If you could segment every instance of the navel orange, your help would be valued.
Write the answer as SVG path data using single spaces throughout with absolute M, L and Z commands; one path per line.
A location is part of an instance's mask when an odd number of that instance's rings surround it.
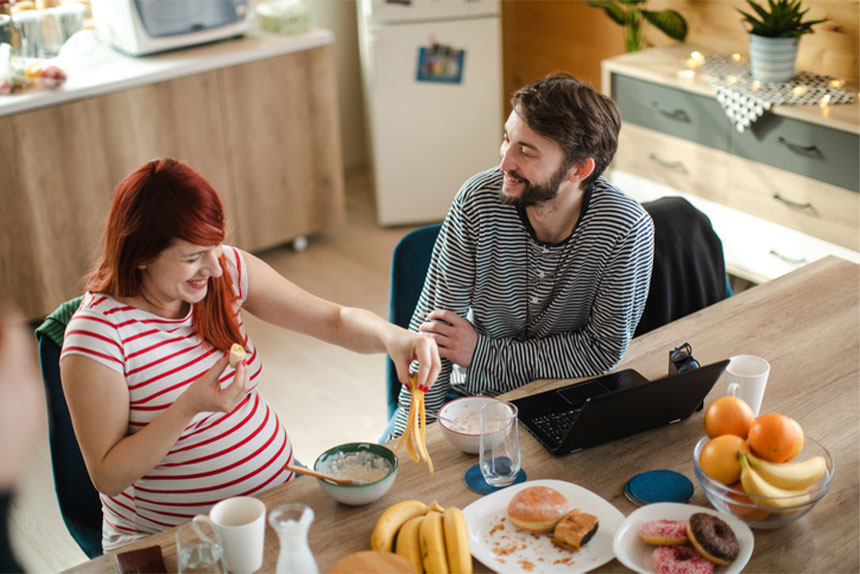
M 704 419 L 705 431 L 708 437 L 713 438 L 725 434 L 731 434 L 746 439 L 750 427 L 755 419 L 754 413 L 749 405 L 739 397 L 725 396 L 719 398 L 710 404 L 706 410 Z
M 768 413 L 757 418 L 750 427 L 748 437 L 750 448 L 755 455 L 772 462 L 787 462 L 793 459 L 803 447 L 804 437 L 802 428 L 794 419 L 777 413 Z
M 737 456 L 739 451 L 750 452 L 745 440 L 735 435 L 729 434 L 724 434 L 711 439 L 703 448 L 699 457 L 699 464 L 704 473 L 711 478 L 723 484 L 729 485 L 740 480 L 741 466 Z

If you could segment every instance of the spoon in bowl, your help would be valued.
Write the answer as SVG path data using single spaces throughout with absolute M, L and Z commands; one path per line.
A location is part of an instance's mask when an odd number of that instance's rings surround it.
M 286 469 L 299 474 L 307 475 L 327 480 L 344 485 L 359 485 L 364 483 L 354 480 L 345 478 L 337 477 L 306 468 L 300 467 L 287 463 L 285 466 Z

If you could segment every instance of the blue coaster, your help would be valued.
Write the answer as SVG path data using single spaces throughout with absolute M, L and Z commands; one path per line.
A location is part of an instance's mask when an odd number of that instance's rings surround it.
M 496 488 L 485 481 L 481 472 L 478 463 L 468 468 L 464 476 L 465 483 L 468 488 L 480 494 L 489 494 L 502 489 L 506 487 Z M 527 479 L 527 475 L 524 469 L 520 468 L 514 480 L 511 485 L 523 482 Z
M 691 481 L 684 475 L 674 471 L 666 470 L 655 470 L 638 474 L 631 478 L 625 486 L 625 495 L 633 502 L 638 505 L 643 505 L 658 502 L 672 502 L 685 503 L 689 501 L 694 492 L 694 487 Z

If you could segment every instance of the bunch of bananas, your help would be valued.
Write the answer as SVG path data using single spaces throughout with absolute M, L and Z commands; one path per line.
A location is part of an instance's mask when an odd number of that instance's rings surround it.
M 405 557 L 411 562 L 418 573 L 426 572 L 432 574 L 472 574 L 472 564 L 468 530 L 462 510 L 456 507 L 443 508 L 435 500 L 429 505 L 417 500 L 406 500 L 388 507 L 379 517 L 371 535 L 370 545 L 372 550 L 390 552 L 395 552 Z
M 816 456 L 800 462 L 775 463 L 764 460 L 752 454 L 741 451 L 738 455 L 741 463 L 741 483 L 745 492 L 754 503 L 781 508 L 793 507 L 807 502 L 811 496 L 805 490 L 818 481 L 826 471 L 826 463 L 823 457 Z
M 399 451 L 400 447 L 405 443 L 409 455 L 413 462 L 417 462 L 422 459 L 427 461 L 430 474 L 434 472 L 433 464 L 426 446 L 426 416 L 424 396 L 427 389 L 421 388 L 416 385 L 417 374 L 410 377 L 412 398 L 410 404 L 407 424 L 404 432 L 394 450 L 395 454 Z

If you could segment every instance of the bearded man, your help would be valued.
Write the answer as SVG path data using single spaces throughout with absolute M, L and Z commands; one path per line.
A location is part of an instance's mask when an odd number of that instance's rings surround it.
M 451 390 L 460 394 L 495 396 L 537 379 L 583 377 L 605 372 L 617 364 L 625 352 L 642 313 L 648 293 L 653 260 L 654 232 L 652 221 L 640 204 L 620 191 L 601 175 L 615 154 L 622 120 L 614 101 L 568 74 L 558 74 L 530 83 L 516 92 L 511 101 L 512 111 L 505 124 L 499 166 L 471 177 L 460 189 L 446 217 L 433 250 L 431 264 L 409 328 L 436 339 L 443 365 L 441 374 L 426 396 L 427 413 L 433 418 Z M 387 433 L 392 437 L 403 433 L 411 395 L 404 387 Z

